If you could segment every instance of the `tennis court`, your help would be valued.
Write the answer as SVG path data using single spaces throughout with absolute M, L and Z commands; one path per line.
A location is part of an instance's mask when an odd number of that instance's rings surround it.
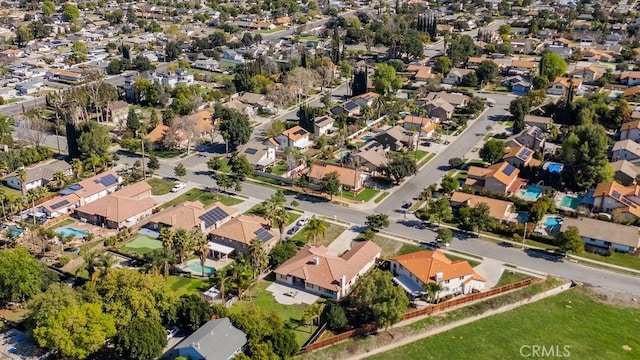
M 124 245 L 124 249 L 125 248 L 141 255 L 151 252 L 158 249 L 162 249 L 162 242 L 152 237 L 145 235 L 137 235 L 134 239 Z

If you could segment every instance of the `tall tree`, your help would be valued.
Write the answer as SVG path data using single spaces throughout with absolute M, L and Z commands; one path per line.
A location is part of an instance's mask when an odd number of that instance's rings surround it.
M 491 164 L 496 163 L 504 158 L 506 146 L 505 148 L 505 142 L 497 139 L 489 139 L 483 146 L 479 152 L 481 159 L 486 162 Z
M 337 172 L 331 172 L 325 175 L 324 175 L 320 182 L 320 186 L 322 191 L 330 195 L 331 200 L 333 200 L 333 196 L 340 194 L 341 184 L 339 176 Z
M 215 118 L 219 120 L 219 131 L 228 145 L 228 150 L 234 151 L 233 150 L 249 141 L 251 132 L 251 127 L 248 116 L 244 115 L 233 109 L 229 109 L 221 106 L 217 106 L 215 112 Z
M 356 292 L 351 301 L 357 309 L 360 316 L 367 321 L 371 321 L 379 324 L 382 328 L 386 328 L 401 320 L 409 304 L 409 300 L 404 290 L 400 287 L 394 285 L 392 281 L 392 276 L 389 272 L 378 270 L 374 270 L 373 272 L 362 278 Z
M 182 177 L 186 176 L 187 170 L 186 172 L 186 168 L 183 163 L 178 163 L 174 168 L 174 175 L 177 177 Z
M 373 77 L 373 83 L 376 90 L 379 94 L 384 95 L 388 94 L 390 91 L 394 91 L 402 87 L 402 78 L 397 74 L 395 69 L 391 66 L 387 64 L 381 63 L 376 65 Z
M 540 64 L 540 75 L 546 77 L 550 82 L 554 81 L 556 77 L 561 76 L 566 72 L 568 66 L 566 62 L 562 57 L 557 54 L 550 51 L 544 51 L 541 57 Z
M 573 185 L 579 189 L 586 189 L 593 188 L 596 184 L 614 179 L 613 178 L 613 170 L 609 162 L 607 157 L 610 139 L 605 129 L 600 125 L 591 124 L 578 126 L 566 137 L 562 144 L 562 155 L 563 159 L 569 166 L 569 170 L 572 176 Z
M 570 251 L 577 253 L 580 253 L 584 251 L 584 242 L 580 234 L 578 227 L 574 226 L 569 226 L 565 231 L 558 234 L 555 239 L 557 245 L 565 252 Z
M 0 251 L 0 300 L 5 301 L 24 301 L 40 293 L 45 283 L 44 271 L 42 263 L 37 260 L 23 247 L 17 247 L 17 248 Z
M 115 349 L 120 358 L 134 360 L 142 360 L 155 359 L 162 355 L 163 350 L 167 343 L 166 330 L 158 320 L 145 318 L 144 319 L 136 318 L 129 323 L 129 324 L 119 331 L 115 341 Z
M 327 230 L 328 225 L 325 221 L 314 216 L 309 222 L 305 228 L 306 237 L 307 237 L 306 241 L 314 240 L 314 246 L 317 246 L 318 238 L 323 238 Z
M 191 295 L 184 295 L 178 300 L 176 316 L 177 318 L 177 323 L 180 328 L 189 331 L 194 331 L 201 327 L 206 322 L 210 319 L 213 314 L 212 307 L 200 296 L 193 294 Z
M 371 214 L 366 217 L 365 225 L 366 225 L 372 230 L 376 232 L 381 230 L 389 226 L 389 216 L 386 214 Z

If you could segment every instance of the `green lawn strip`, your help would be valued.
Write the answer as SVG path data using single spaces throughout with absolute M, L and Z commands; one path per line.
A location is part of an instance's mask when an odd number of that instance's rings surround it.
M 354 197 L 353 193 L 344 191 L 342 194 L 343 199 L 344 198 L 349 199 L 357 201 L 362 201 L 367 202 L 374 198 L 380 191 L 380 190 L 368 188 L 366 188 L 360 192 Z
M 207 290 L 208 284 L 204 280 L 192 278 L 177 276 L 169 276 L 166 280 L 168 288 L 177 296 L 188 294 L 198 294 L 203 292 Z
M 318 239 L 318 245 L 322 245 L 327 246 L 337 238 L 340 234 L 346 230 L 346 227 L 339 225 L 331 223 L 327 223 L 327 229 L 323 237 Z M 305 226 L 296 233 L 291 239 L 292 240 L 298 243 L 307 243 L 307 227 Z M 313 239 L 309 240 L 312 244 Z
M 214 202 L 218 201 L 227 206 L 233 206 L 241 203 L 244 201 L 234 197 L 218 194 L 203 190 L 204 189 L 193 188 L 185 193 L 170 201 L 162 205 L 161 204 L 161 208 L 166 208 L 183 203 L 187 201 L 200 201 L 204 206 L 208 206 Z
M 154 149 L 153 154 L 159 158 L 176 158 L 186 153 L 182 151 L 170 150 L 155 150 Z
M 483 137 L 483 141 L 485 141 L 485 142 L 493 136 L 493 133 L 490 132 L 488 133 Z
M 8 199 L 14 200 L 14 199 L 22 197 L 22 193 L 20 191 L 7 186 L 0 186 L 0 191 L 1 191 L 6 195 Z
M 452 254 L 448 253 L 447 252 L 446 257 L 453 261 L 465 261 L 467 262 L 473 267 L 480 265 L 481 262 L 479 261 L 472 260 L 468 259 L 465 257 L 461 257 L 454 255 L 450 255 Z
M 246 215 L 264 216 L 264 208 L 261 204 L 257 204 L 245 212 Z M 288 226 L 290 225 L 298 219 L 301 215 L 302 214 L 290 211 L 287 211 L 287 220 L 286 225 Z
M 413 153 L 412 155 L 417 159 L 415 160 L 419 161 L 425 157 L 429 152 L 422 150 L 416 150 L 418 151 L 413 151 Z
M 54 230 L 55 229 L 73 224 L 77 221 L 74 220 L 69 218 L 50 227 L 50 229 Z
M 422 160 L 417 164 L 418 168 L 422 167 L 425 164 L 429 162 L 432 158 L 436 156 L 436 153 L 428 153 L 428 155 Z
M 377 197 L 375 198 L 374 203 L 378 204 L 379 203 L 386 197 L 391 193 L 385 191 Z
M 586 252 L 578 254 L 574 254 L 577 256 L 584 257 L 584 258 L 602 262 L 604 263 L 616 265 L 638 270 L 640 270 L 640 259 L 631 255 L 616 252 L 612 252 L 610 256 L 604 256 Z M 589 262 L 583 261 L 584 264 L 588 264 Z
M 315 330 L 315 327 L 310 327 L 302 321 L 304 312 L 309 305 L 304 304 L 284 305 L 276 302 L 272 294 L 266 290 L 268 286 L 272 284 L 272 281 L 260 280 L 252 287 L 247 292 L 247 299 L 237 302 L 228 310 L 232 313 L 237 313 L 249 307 L 254 306 L 259 309 L 262 314 L 266 314 L 270 313 L 278 315 L 285 323 L 285 327 L 291 327 L 296 336 L 296 340 L 301 347 Z M 321 297 L 318 301 L 325 301 Z
M 288 211 L 287 214 L 287 220 L 286 225 L 288 226 L 294 223 L 299 217 L 300 219 L 301 214 L 300 214 L 293 212 Z
M 570 357 L 578 359 L 640 359 L 640 339 L 636 336 L 640 309 L 618 307 L 601 303 L 583 289 L 575 289 L 514 310 L 496 315 L 410 344 L 369 358 L 389 360 L 398 359 L 471 359 L 482 353 L 482 358 L 493 359 L 511 359 L 520 358 L 520 348 L 524 345 L 544 345 L 548 347 L 558 345 L 562 351 L 564 345 L 569 345 Z M 597 335 L 597 341 L 590 341 L 593 337 Z M 622 346 L 628 346 L 631 350 L 624 350 Z
M 153 196 L 154 195 L 163 195 L 169 193 L 175 184 L 175 182 L 157 178 L 151 178 L 147 180 L 147 183 L 152 187 L 151 191 Z
M 424 249 L 417 245 L 409 244 L 404 242 L 391 239 L 378 234 L 371 240 L 382 248 L 381 256 L 384 258 L 392 257 L 392 256 L 408 254 L 409 253 L 424 250 Z
M 502 274 L 499 280 L 494 287 L 497 288 L 514 283 L 527 279 L 529 279 L 532 277 L 507 269 L 505 269 Z

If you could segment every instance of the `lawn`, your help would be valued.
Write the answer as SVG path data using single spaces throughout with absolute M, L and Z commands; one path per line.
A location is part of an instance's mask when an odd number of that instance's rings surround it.
M 630 268 L 640 270 L 640 259 L 631 255 L 616 252 L 612 252 L 610 256 L 603 256 L 596 254 L 585 252 L 579 254 L 575 254 L 578 256 L 606 263 Z M 588 264 L 587 261 L 583 263 Z
M 123 250 L 130 251 L 142 256 L 155 250 L 162 248 L 162 243 L 161 241 L 146 235 L 137 235 L 134 239 L 123 245 Z
M 204 280 L 192 278 L 177 276 L 169 276 L 167 279 L 167 284 L 170 290 L 177 296 L 188 294 L 198 294 L 203 292 L 207 290 L 207 284 Z
M 322 245 L 327 246 L 337 238 L 340 234 L 346 230 L 346 227 L 339 225 L 327 222 L 327 229 L 323 237 L 318 239 L 318 245 Z M 299 231 L 290 239 L 296 242 L 303 244 L 307 242 L 307 228 L 306 226 Z M 313 240 L 310 241 L 313 242 Z
M 22 197 L 22 193 L 18 190 L 9 187 L 5 185 L 1 186 L 0 187 L 0 192 L 4 193 L 7 197 L 7 198 L 12 199 L 12 200 L 17 198 Z
M 415 151 L 414 150 L 413 154 L 418 162 L 425 157 L 428 153 L 427 151 L 419 150 Z
M 423 165 L 429 162 L 432 158 L 436 156 L 436 153 L 427 153 L 428 155 L 418 163 L 418 168 L 419 168 Z
M 379 203 L 387 196 L 391 193 L 388 192 L 383 192 L 383 193 L 379 195 L 379 196 L 375 198 L 374 203 L 378 204 Z
M 152 154 L 156 156 L 159 158 L 174 158 L 179 157 L 185 153 L 184 151 L 170 150 L 154 150 Z
M 245 214 L 249 215 L 264 216 L 264 208 L 261 204 L 257 204 L 252 207 L 252 208 L 245 212 Z M 299 213 L 295 213 L 290 211 L 287 211 L 287 219 L 286 226 L 290 225 L 294 222 L 301 216 Z
M 275 175 L 281 175 L 285 174 L 288 170 L 287 165 L 282 163 L 277 165 L 272 168 L 272 173 Z
M 175 182 L 162 179 L 158 178 L 152 178 L 147 180 L 147 183 L 152 187 L 151 191 L 153 196 L 154 195 L 163 195 L 169 193 L 175 184 Z
M 343 198 L 354 200 L 361 202 L 367 202 L 374 198 L 380 191 L 380 190 L 368 188 L 366 188 L 360 192 L 354 197 L 353 193 L 349 192 L 343 192 L 342 195 Z
M 508 269 L 505 269 L 496 285 L 493 287 L 497 288 L 514 283 L 527 279 L 531 279 L 531 277 Z
M 512 359 L 521 358 L 521 347 L 525 345 L 544 345 L 548 349 L 556 346 L 563 350 L 566 345 L 572 359 L 640 359 L 640 340 L 637 336 L 638 323 L 640 318 L 640 309 L 618 307 L 599 302 L 594 295 L 583 289 L 574 289 L 553 297 L 472 323 L 369 358 L 382 360 L 405 359 L 476 359 L 480 353 L 482 359 Z M 530 354 L 530 348 L 524 348 L 525 354 Z
M 72 219 L 68 218 L 70 219 L 65 219 L 65 220 L 58 223 L 50 227 L 50 229 L 54 230 L 55 229 L 73 224 L 76 222 L 74 219 Z
M 288 305 L 284 305 L 276 302 L 273 296 L 266 288 L 273 283 L 271 281 L 261 280 L 247 291 L 248 300 L 238 301 L 228 310 L 232 313 L 236 313 L 251 306 L 254 306 L 259 309 L 261 313 L 270 313 L 278 315 L 285 323 L 285 327 L 289 324 L 296 336 L 296 340 L 301 347 L 310 336 L 315 329 L 315 327 L 310 331 L 310 327 L 302 322 L 303 314 L 305 310 L 309 305 L 304 304 Z M 318 301 L 324 301 L 321 297 Z
M 228 196 L 220 194 L 216 194 L 206 190 L 194 188 L 181 195 L 174 199 L 162 205 L 161 204 L 161 208 L 166 208 L 183 203 L 187 201 L 200 201 L 204 206 L 208 206 L 216 201 L 218 201 L 227 206 L 231 206 L 236 205 L 243 202 L 243 200 Z
M 371 240 L 375 243 L 382 248 L 381 257 L 386 258 L 398 255 L 402 255 L 418 251 L 425 250 L 417 245 L 410 244 L 400 241 L 395 240 L 381 236 L 378 234 Z

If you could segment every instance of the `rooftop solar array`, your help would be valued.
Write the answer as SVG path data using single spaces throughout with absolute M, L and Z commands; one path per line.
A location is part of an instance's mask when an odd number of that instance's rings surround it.
M 356 108 L 360 106 L 356 103 L 352 101 L 349 101 L 343 105 L 346 110 L 349 111 L 356 109 Z
M 83 189 L 83 186 L 79 184 L 74 184 L 70 186 L 69 185 L 69 189 L 73 191 L 75 191 Z
M 620 199 L 621 196 L 619 192 L 615 191 L 612 192 L 612 197 L 616 199 Z
M 301 129 L 296 130 L 294 133 L 296 135 L 302 135 L 306 134 L 306 130 L 305 130 L 301 128 Z
M 199 217 L 200 220 L 204 221 L 206 229 L 212 226 L 219 221 L 228 217 L 229 215 L 223 210 L 219 207 L 215 207 Z
M 94 180 L 95 183 L 99 183 L 106 187 L 113 185 L 118 183 L 118 178 L 111 174 L 107 174 L 109 175 L 106 175 L 97 180 Z
M 512 165 L 509 164 L 504 168 L 503 173 L 508 176 L 509 176 L 513 173 L 516 168 Z
M 51 208 L 55 210 L 65 205 L 69 204 L 69 202 L 68 200 L 64 200 L 62 201 L 57 203 L 51 206 Z
M 525 159 L 532 155 L 532 151 L 526 148 L 525 148 L 521 150 L 518 155 L 518 158 Z
M 257 149 L 253 148 L 247 148 L 245 151 L 246 154 L 248 154 L 252 155 L 257 153 Z
M 263 228 L 258 228 L 260 229 L 256 230 L 254 234 L 255 234 L 257 238 L 263 242 L 266 242 L 273 238 L 273 235 Z

